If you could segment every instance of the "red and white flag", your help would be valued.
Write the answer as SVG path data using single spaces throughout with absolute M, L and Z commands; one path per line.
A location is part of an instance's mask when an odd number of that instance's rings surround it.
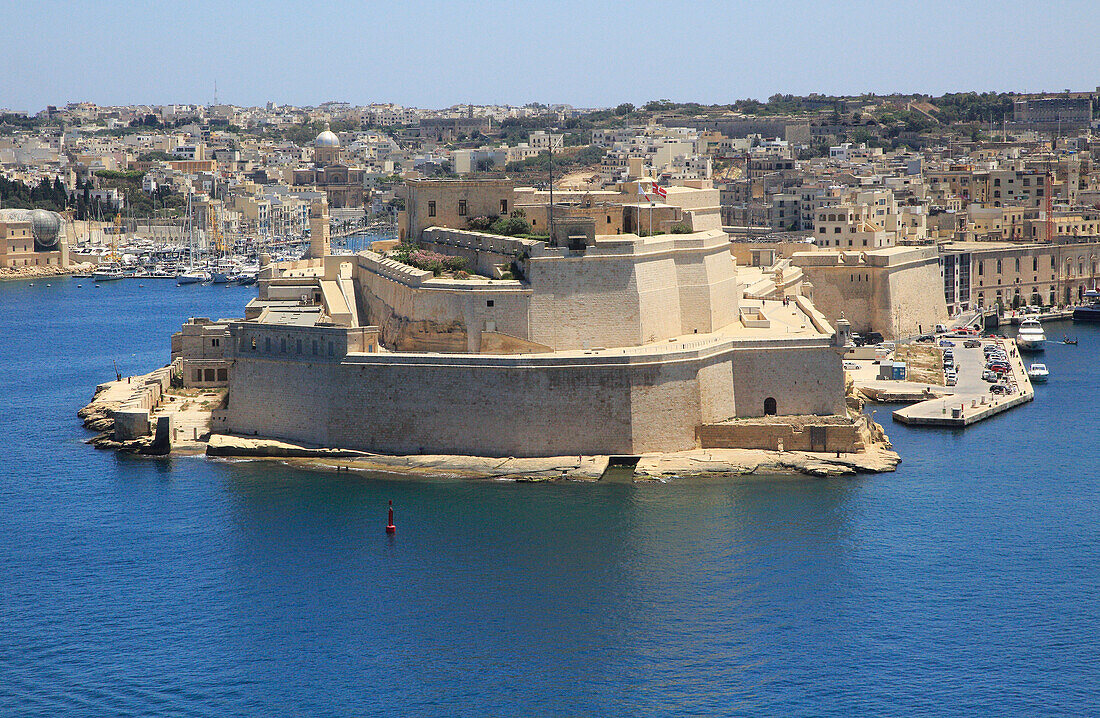
M 651 185 L 651 192 L 663 198 L 667 196 L 667 192 L 664 188 L 660 187 L 657 183 L 653 182 Z

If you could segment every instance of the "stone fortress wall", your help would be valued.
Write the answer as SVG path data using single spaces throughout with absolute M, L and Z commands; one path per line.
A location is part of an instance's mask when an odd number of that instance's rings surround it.
M 683 450 L 695 447 L 697 426 L 739 416 L 762 416 L 765 398 L 773 398 L 782 414 L 834 414 L 843 412 L 843 374 L 836 351 L 827 341 L 802 339 L 778 346 L 773 342 L 700 341 L 701 348 L 684 343 L 659 353 L 641 351 L 633 355 L 606 350 L 601 352 L 513 356 L 407 353 L 354 353 L 332 358 L 305 356 L 288 360 L 278 353 L 237 354 L 226 417 L 229 432 L 388 453 L 446 453 L 512 456 L 579 455 Z M 245 329 L 240 323 L 231 329 L 235 334 Z
M 355 270 L 360 297 L 368 322 L 381 327 L 383 343 L 400 351 L 481 352 L 481 333 L 499 333 L 527 343 L 558 350 L 634 346 L 691 333 L 706 333 L 735 321 L 740 291 L 725 234 L 717 230 L 642 239 L 630 234 L 601 237 L 583 253 L 530 240 L 500 237 L 461 230 L 431 228 L 423 231 L 422 246 L 469 259 L 480 271 L 515 262 L 526 280 L 477 281 L 441 279 L 370 252 L 359 253 Z
M 792 257 L 793 263 L 800 268 L 813 287 L 813 297 L 816 306 L 833 324 L 843 316 L 856 332 L 877 331 L 890 338 L 928 332 L 938 323 L 946 323 L 948 315 L 936 247 L 897 247 L 866 252 L 830 251 L 795 252 Z

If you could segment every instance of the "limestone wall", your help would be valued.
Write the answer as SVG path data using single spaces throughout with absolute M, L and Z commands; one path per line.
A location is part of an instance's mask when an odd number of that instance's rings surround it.
M 870 442 L 870 435 L 861 423 L 839 424 L 821 424 L 820 428 L 824 435 L 824 444 L 811 444 L 811 430 L 809 426 L 796 426 L 792 424 L 736 421 L 730 423 L 702 425 L 697 432 L 701 448 L 738 448 L 776 450 L 781 446 L 785 451 L 796 451 L 855 452 L 863 450 Z
M 844 413 L 844 375 L 838 351 L 833 347 L 797 345 L 789 349 L 779 350 L 764 348 L 737 352 L 732 355 L 733 380 L 736 386 L 735 417 L 763 417 L 765 401 L 769 398 L 775 399 L 778 415 L 827 415 Z
M 696 427 L 736 416 L 743 383 L 754 407 L 765 394 L 777 397 L 781 412 L 815 413 L 811 409 L 843 410 L 843 376 L 838 355 L 819 341 L 793 342 L 783 347 L 699 340 L 698 344 L 663 353 L 622 354 L 614 352 L 520 357 L 416 354 L 352 354 L 339 361 L 283 361 L 260 354 L 238 356 L 232 373 L 225 426 L 228 432 L 387 453 L 449 453 L 509 456 L 628 453 L 682 450 L 696 446 Z M 797 398 L 798 391 L 816 391 L 819 396 Z M 823 378 L 812 382 L 804 377 L 816 372 Z
M 797 253 L 792 257 L 813 287 L 814 304 L 832 324 L 843 315 L 856 332 L 877 331 L 890 338 L 927 332 L 937 323 L 946 322 L 947 310 L 936 252 L 935 248 L 893 248 L 879 252 L 819 252 Z
M 423 235 L 440 252 L 472 254 L 479 268 L 519 258 L 524 267 L 525 281 L 469 281 L 441 279 L 367 251 L 357 255 L 356 277 L 366 322 L 381 327 L 383 344 L 400 351 L 479 352 L 481 332 L 499 333 L 559 350 L 598 347 L 630 347 L 695 332 L 707 333 L 736 320 L 740 290 L 725 234 L 719 231 L 641 239 L 632 235 L 602 236 L 583 253 L 541 243 L 454 230 L 428 229 Z
M 429 351 L 455 353 L 479 353 L 481 332 L 501 333 L 525 340 L 529 339 L 528 316 L 529 291 L 518 281 L 481 282 L 435 279 L 432 274 L 363 251 L 358 257 L 356 280 L 360 303 L 366 313 L 365 322 L 380 327 L 382 345 L 398 351 Z

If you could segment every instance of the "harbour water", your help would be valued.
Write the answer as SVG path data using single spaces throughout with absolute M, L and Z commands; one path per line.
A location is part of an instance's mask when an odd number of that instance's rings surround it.
M 897 473 L 838 480 L 772 477 L 637 484 L 520 484 L 352 475 L 300 470 L 270 463 L 143 459 L 92 451 L 74 413 L 112 372 L 138 373 L 167 363 L 168 335 L 189 316 L 235 316 L 255 290 L 125 280 L 93 288 L 89 280 L 0 283 L 0 406 L 8 420 L 0 467 L 0 715 L 784 715 L 1083 715 L 1100 713 L 1100 484 L 1095 453 L 1100 441 L 1100 394 L 1095 366 L 1100 327 L 1075 326 L 1080 346 L 1049 345 L 1044 358 L 1053 375 L 1032 403 L 965 430 L 913 429 L 883 421 L 904 461 Z M 398 534 L 383 533 L 388 499 L 395 502 Z

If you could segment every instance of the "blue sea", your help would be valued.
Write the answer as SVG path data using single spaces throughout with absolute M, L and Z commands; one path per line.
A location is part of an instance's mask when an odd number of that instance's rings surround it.
M 168 363 L 169 336 L 188 316 L 237 317 L 255 290 L 129 280 L 93 287 L 91 280 L 59 279 L 0 284 L 0 407 L 6 420 L 0 470 L 0 716 L 560 716 L 971 716 L 1100 715 L 1100 397 L 1095 366 L 1100 330 L 1084 326 L 1050 327 L 1048 335 L 1077 334 L 1080 346 L 1051 345 L 1044 357 L 1053 375 L 1033 403 L 964 431 L 908 429 L 877 412 L 904 460 L 897 473 L 828 480 L 769 476 L 636 484 L 526 484 L 417 479 L 299 470 L 272 463 L 126 457 L 93 450 L 75 413 L 114 372 L 139 373 Z M 396 508 L 397 536 L 383 533 L 389 499 Z

